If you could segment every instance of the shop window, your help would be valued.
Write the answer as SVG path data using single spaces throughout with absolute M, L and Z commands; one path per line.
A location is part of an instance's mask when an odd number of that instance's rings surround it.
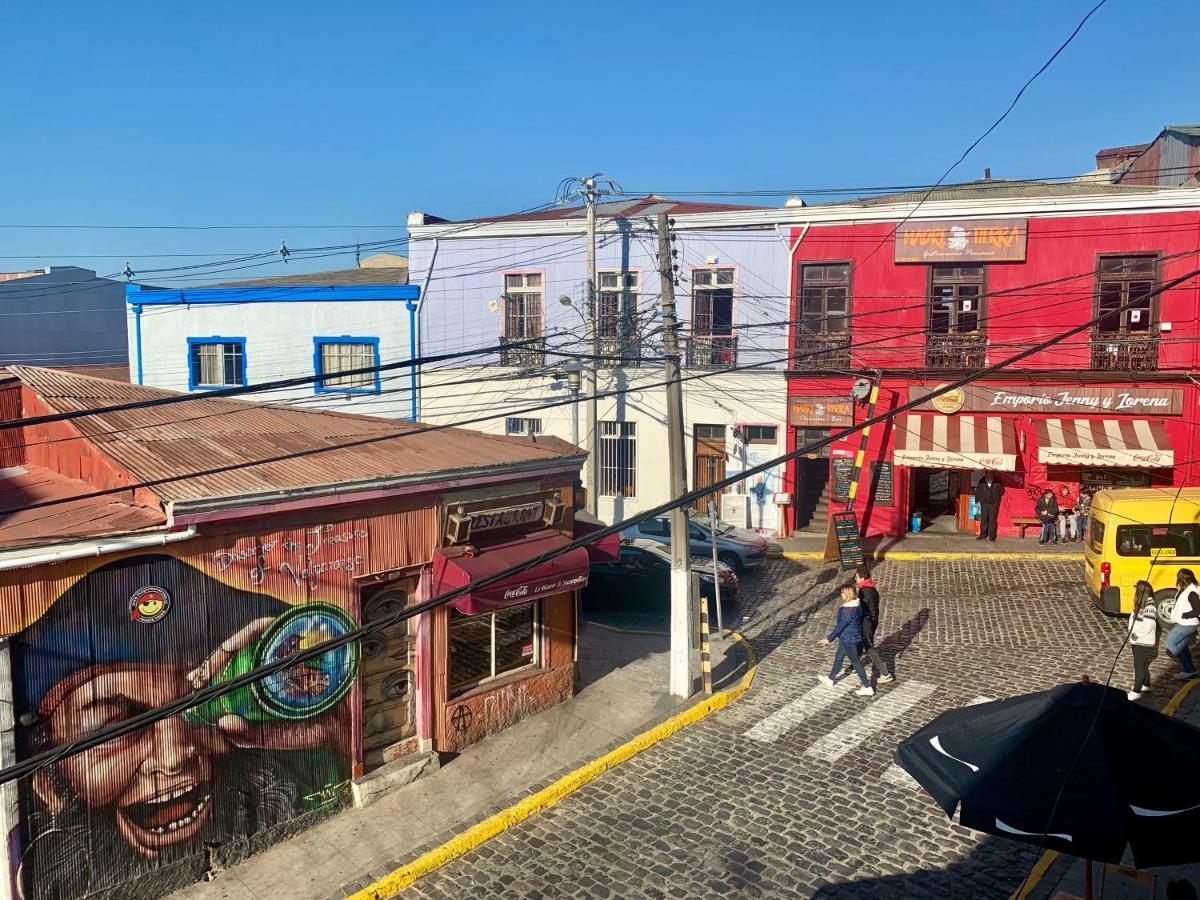
M 620 361 L 614 360 L 608 361 L 615 365 L 636 364 L 639 353 L 638 305 L 639 273 L 623 271 L 602 271 L 598 273 L 599 281 L 597 295 L 597 332 L 601 355 L 619 357 Z
M 501 354 L 501 364 L 520 366 L 540 365 L 544 362 L 543 329 L 543 281 L 541 273 L 504 273 L 503 331 L 501 343 L 536 341 L 519 347 L 506 347 Z
M 1099 257 L 1096 290 L 1097 302 L 1096 315 L 1102 317 L 1098 327 L 1099 331 L 1110 334 L 1146 334 L 1152 330 L 1153 312 L 1153 299 L 1151 295 L 1157 286 L 1158 274 L 1158 258 L 1156 255 L 1112 256 Z M 1120 309 L 1128 303 L 1128 308 Z
M 801 450 L 821 441 L 827 441 L 830 435 L 830 429 L 807 427 L 796 427 L 795 432 L 795 445 L 797 450 Z M 822 457 L 830 457 L 830 447 L 827 442 L 825 445 L 815 450 L 810 450 L 802 454 L 811 458 Z
M 314 337 L 316 381 L 315 388 L 317 393 L 331 392 L 344 393 L 380 393 L 379 358 L 379 338 L 354 338 L 343 336 L 335 338 Z M 376 370 L 347 375 L 336 374 L 372 368 Z
M 600 495 L 610 497 L 636 497 L 636 423 L 628 422 L 602 421 L 600 427 L 599 457 L 600 479 Z
M 1116 538 L 1117 551 L 1119 556 L 1148 557 L 1154 554 L 1159 558 L 1168 557 L 1194 558 L 1200 556 L 1200 523 L 1122 525 L 1117 527 Z
M 246 338 L 211 337 L 207 338 L 188 338 L 189 360 L 189 390 L 246 385 L 245 348 Z
M 467 616 L 451 609 L 449 628 L 449 694 L 455 696 L 491 679 L 536 664 L 536 648 L 537 604 L 529 603 L 475 616 Z

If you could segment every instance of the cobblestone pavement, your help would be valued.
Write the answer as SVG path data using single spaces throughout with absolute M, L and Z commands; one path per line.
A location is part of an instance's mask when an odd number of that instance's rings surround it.
M 831 663 L 831 651 L 816 645 L 831 620 L 838 572 L 815 564 L 777 559 L 745 582 L 739 629 L 754 643 L 761 660 L 755 686 L 743 699 L 629 761 L 575 794 L 415 884 L 405 896 L 572 897 L 1008 897 L 1035 859 L 1034 848 L 978 834 L 955 824 L 891 761 L 897 742 L 941 712 L 973 702 L 1041 689 L 1087 674 L 1104 679 L 1121 640 L 1121 623 L 1097 612 L 1086 602 L 1078 562 L 1000 559 L 993 561 L 882 562 L 874 570 L 883 594 L 881 653 L 896 669 L 897 679 L 869 700 L 816 684 Z M 1155 663 L 1154 705 L 1162 706 L 1173 692 L 1164 655 Z M 1118 664 L 1113 686 L 1126 687 L 1132 669 L 1126 653 Z

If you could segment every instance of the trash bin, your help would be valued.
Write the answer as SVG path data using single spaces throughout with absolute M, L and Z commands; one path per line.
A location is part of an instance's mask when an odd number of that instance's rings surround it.
M 911 519 L 911 533 L 919 533 L 921 529 L 922 521 L 920 512 L 913 512 Z

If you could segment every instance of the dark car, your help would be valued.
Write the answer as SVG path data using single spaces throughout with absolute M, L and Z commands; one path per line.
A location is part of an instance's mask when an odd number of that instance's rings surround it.
M 589 582 L 583 593 L 582 603 L 585 609 L 668 613 L 670 606 L 670 550 L 665 545 L 652 541 L 640 539 L 627 540 L 621 543 L 619 560 L 612 562 L 595 562 L 590 567 Z M 702 596 L 711 603 L 715 595 L 712 560 L 693 556 L 691 563 L 692 570 L 699 573 Z M 739 579 L 731 567 L 718 563 L 723 606 L 737 597 Z

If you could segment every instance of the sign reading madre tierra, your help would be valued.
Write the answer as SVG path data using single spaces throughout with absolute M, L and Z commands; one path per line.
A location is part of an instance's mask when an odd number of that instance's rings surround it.
M 1027 221 L 1022 219 L 993 219 L 989 220 L 960 220 L 956 221 L 904 222 L 897 228 L 895 236 L 895 263 L 1007 262 L 1020 262 L 1026 259 Z
M 1041 412 L 1058 414 L 1180 415 L 1182 411 L 1182 390 L 1178 388 L 1146 387 L 1134 385 L 1117 388 L 1056 385 L 995 385 L 974 383 L 961 387 L 962 401 L 960 408 L 962 412 L 1001 412 L 1024 413 Z M 912 388 L 911 397 L 915 400 L 936 390 L 937 386 Z M 938 402 L 941 398 L 921 402 L 916 408 L 922 410 L 939 410 Z

